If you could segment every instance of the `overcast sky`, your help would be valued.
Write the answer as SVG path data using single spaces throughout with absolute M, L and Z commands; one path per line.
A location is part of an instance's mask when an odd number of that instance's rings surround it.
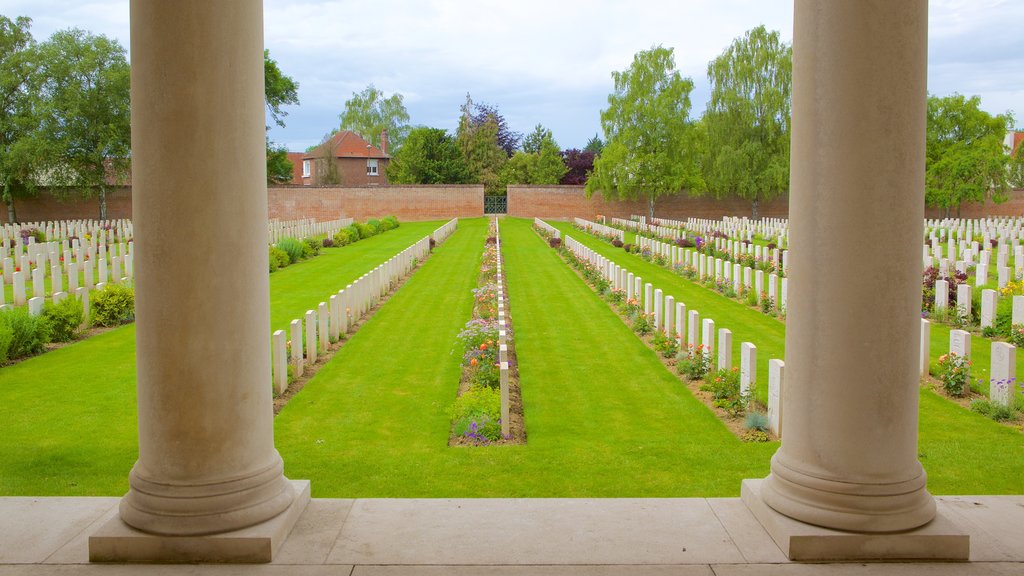
M 659 44 L 674 49 L 677 67 L 695 81 L 692 116 L 700 115 L 709 94 L 706 64 L 745 31 L 762 24 L 779 31 L 787 43 L 792 39 L 792 0 L 653 0 L 640 4 L 606 0 L 515 0 L 511 1 L 401 0 L 380 3 L 346 0 L 265 0 L 265 44 L 286 74 L 298 81 L 301 105 L 288 108 L 287 128 L 273 127 L 271 138 L 293 150 L 304 150 L 337 125 L 346 99 L 372 82 L 386 93 L 402 93 L 413 124 L 454 129 L 467 91 L 475 101 L 498 105 L 514 130 L 528 133 L 537 122 L 551 129 L 562 148 L 581 147 L 600 129 L 599 115 L 612 88 L 611 71 L 627 69 L 635 53 Z M 958 93 L 981 96 L 983 108 L 995 114 L 1015 109 L 1019 127 L 1024 121 L 1024 0 L 931 0 L 929 22 L 929 92 L 938 95 Z M 0 13 L 10 17 L 26 15 L 33 19 L 33 35 L 41 41 L 58 29 L 76 27 L 115 38 L 129 47 L 128 0 L 0 0 Z

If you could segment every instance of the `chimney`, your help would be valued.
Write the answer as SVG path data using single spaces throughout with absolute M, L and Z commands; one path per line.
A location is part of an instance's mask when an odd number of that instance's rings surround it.
M 383 129 L 381 133 L 381 150 L 385 156 L 388 154 L 388 134 L 386 129 Z

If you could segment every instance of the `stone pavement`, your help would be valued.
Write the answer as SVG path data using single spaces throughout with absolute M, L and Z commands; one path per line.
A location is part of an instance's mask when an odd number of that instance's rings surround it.
M 407 574 L 427 576 L 485 574 L 500 576 L 534 574 L 542 576 L 583 575 L 703 576 L 923 574 L 930 576 L 992 575 L 1024 575 L 1024 496 L 950 496 L 938 498 L 940 510 L 971 535 L 971 563 L 809 564 L 790 563 L 738 498 L 635 499 L 313 499 L 272 565 L 104 565 L 87 563 L 88 535 L 116 513 L 119 498 L 0 498 L 0 576 L 125 575 L 347 575 L 386 576 Z

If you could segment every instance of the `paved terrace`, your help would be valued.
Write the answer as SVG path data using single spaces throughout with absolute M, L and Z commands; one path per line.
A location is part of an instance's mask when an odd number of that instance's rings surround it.
M 835 564 L 805 564 L 789 562 L 739 498 L 639 499 L 312 499 L 272 565 L 110 565 L 88 563 L 88 536 L 116 514 L 119 498 L 0 498 L 0 576 L 73 575 L 344 575 L 467 575 L 472 574 L 561 576 L 569 574 L 679 576 L 926 574 L 930 576 L 1024 575 L 1024 496 L 950 496 L 938 498 L 940 513 L 971 535 L 971 563 Z

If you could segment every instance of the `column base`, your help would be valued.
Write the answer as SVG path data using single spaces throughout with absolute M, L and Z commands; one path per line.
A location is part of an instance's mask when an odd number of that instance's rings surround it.
M 741 499 L 787 557 L 792 560 L 817 561 L 923 560 L 936 561 L 969 561 L 969 535 L 939 512 L 932 521 L 919 528 L 902 532 L 874 533 L 846 532 L 807 524 L 783 515 L 767 505 L 761 497 L 762 479 L 749 479 L 742 482 Z
M 306 480 L 291 480 L 296 496 L 289 507 L 269 520 L 251 527 L 224 533 L 201 536 L 175 536 L 155 535 L 140 531 L 124 523 L 119 516 L 115 516 L 89 537 L 89 562 L 146 563 L 270 563 L 310 501 L 310 482 Z

